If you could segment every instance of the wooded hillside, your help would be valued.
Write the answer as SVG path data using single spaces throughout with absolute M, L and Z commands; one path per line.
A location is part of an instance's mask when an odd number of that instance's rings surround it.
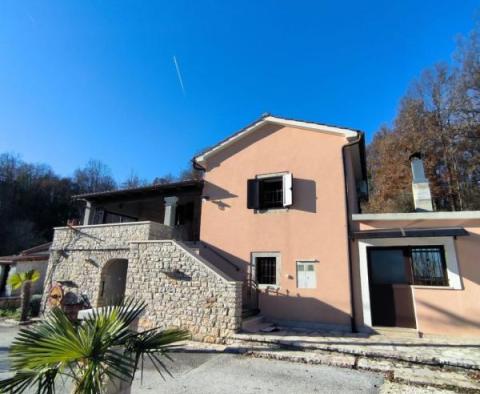
M 118 187 L 128 188 L 168 182 L 181 179 L 190 179 L 198 175 L 192 170 L 184 170 L 179 177 L 168 175 L 156 178 L 151 183 L 133 174 L 118 186 L 107 165 L 95 160 L 90 160 L 85 167 L 77 169 L 71 177 L 62 177 L 54 173 L 52 169 L 46 165 L 26 163 L 16 156 L 11 154 L 0 154 L 0 256 L 18 253 L 22 250 L 51 240 L 53 232 L 53 227 L 65 225 L 68 219 L 81 217 L 82 206 L 72 200 L 72 196 L 83 193 L 113 190 Z
M 424 155 L 426 174 L 430 181 L 435 210 L 471 210 L 480 209 L 480 22 L 469 37 L 460 39 L 452 63 L 440 63 L 427 70 L 414 82 L 401 102 L 396 118 L 391 127 L 384 126 L 375 135 L 367 150 L 367 159 L 370 181 L 370 199 L 363 209 L 368 212 L 406 212 L 413 211 L 409 157 L 412 153 L 420 152 Z

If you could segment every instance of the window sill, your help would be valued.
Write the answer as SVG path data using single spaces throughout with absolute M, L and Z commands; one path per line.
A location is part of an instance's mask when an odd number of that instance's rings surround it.
M 288 208 L 272 208 L 268 209 L 258 209 L 254 210 L 254 213 L 257 214 L 270 214 L 277 213 L 286 212 L 290 209 Z
M 273 289 L 271 290 L 276 290 L 280 289 L 280 286 L 278 285 L 274 285 L 258 284 L 257 287 L 259 289 L 264 290 Z
M 417 289 L 425 289 L 444 290 L 464 290 L 461 288 L 457 288 L 450 286 L 438 286 L 420 285 L 412 285 L 412 288 Z

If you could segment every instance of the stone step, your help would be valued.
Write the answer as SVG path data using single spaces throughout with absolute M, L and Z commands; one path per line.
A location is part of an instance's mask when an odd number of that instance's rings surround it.
M 256 316 L 260 313 L 260 311 L 259 309 L 255 309 L 243 308 L 242 311 L 242 319 L 246 319 L 251 317 Z
M 378 334 L 386 337 L 399 338 L 419 338 L 420 336 L 418 330 L 409 328 L 387 327 L 374 327 L 373 330 Z
M 424 387 L 417 386 L 399 383 L 387 381 L 385 381 L 381 387 L 379 393 L 382 394 L 456 394 L 456 391 L 444 389 Z
M 239 269 L 228 259 L 223 257 L 217 253 L 210 247 L 200 241 L 188 241 L 184 243 L 192 252 L 206 260 L 220 270 L 228 275 L 232 278 L 236 280 L 242 280 L 243 278 L 241 273 Z
M 257 316 L 252 316 L 242 320 L 242 325 L 241 327 L 244 332 L 252 333 L 259 332 L 259 326 L 265 324 L 264 317 L 263 315 L 255 315 Z
M 382 342 L 369 342 L 368 340 L 362 341 L 360 337 L 352 339 L 341 337 L 337 338 L 321 337 L 284 336 L 280 335 L 269 335 L 258 333 L 238 333 L 230 336 L 231 343 L 235 343 L 238 345 L 243 342 L 243 348 L 254 347 L 256 343 L 269 344 L 273 346 L 289 350 L 306 351 L 326 351 L 332 353 L 366 357 L 390 361 L 400 361 L 422 365 L 461 368 L 469 370 L 480 371 L 480 365 L 477 360 L 462 356 L 463 352 L 463 348 L 453 349 L 450 347 L 447 355 L 441 355 L 436 352 L 434 344 L 428 344 L 428 349 L 421 348 L 422 344 L 396 343 L 384 338 Z M 420 348 L 412 352 L 411 349 L 416 346 Z
M 373 359 L 365 357 L 321 351 L 312 352 L 306 351 L 290 351 L 279 349 L 275 350 L 267 349 L 263 350 L 258 348 L 244 352 L 245 355 L 261 358 L 292 362 L 296 362 L 308 364 L 319 364 L 338 367 L 372 371 L 384 373 L 387 378 L 393 382 L 418 386 L 423 386 L 447 390 L 450 389 L 457 391 L 475 393 L 480 393 L 480 382 L 478 376 L 470 372 L 454 370 L 450 370 L 439 367 L 432 367 L 417 365 L 413 365 L 407 363 Z

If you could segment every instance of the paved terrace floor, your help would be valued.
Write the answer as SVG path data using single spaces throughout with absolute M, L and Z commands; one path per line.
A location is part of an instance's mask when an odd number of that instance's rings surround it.
M 278 331 L 267 333 L 241 333 L 231 336 L 230 344 L 236 346 L 250 343 L 277 345 L 295 350 L 317 350 L 369 357 L 403 361 L 431 365 L 456 367 L 476 370 L 480 370 L 480 338 L 452 338 L 428 336 L 424 338 L 410 337 L 400 337 L 389 335 L 366 335 L 344 334 L 336 332 L 321 332 L 301 330 L 282 329 L 280 326 Z

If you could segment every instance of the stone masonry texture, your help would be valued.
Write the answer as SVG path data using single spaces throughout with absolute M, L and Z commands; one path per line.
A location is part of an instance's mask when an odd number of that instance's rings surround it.
M 147 308 L 139 323 L 141 330 L 155 327 L 168 328 L 178 327 L 190 330 L 194 339 L 210 342 L 222 342 L 225 337 L 240 329 L 241 321 L 241 282 L 236 282 L 231 279 L 177 241 L 161 238 L 171 236 L 172 232 L 160 224 L 151 222 L 137 222 L 120 224 L 58 228 L 55 231 L 45 284 L 44 302 L 46 302 L 52 282 L 62 281 L 66 290 L 78 295 L 85 294 L 95 308 L 99 302 L 103 268 L 107 263 L 117 259 L 128 260 L 128 265 L 125 296 L 146 302 Z

